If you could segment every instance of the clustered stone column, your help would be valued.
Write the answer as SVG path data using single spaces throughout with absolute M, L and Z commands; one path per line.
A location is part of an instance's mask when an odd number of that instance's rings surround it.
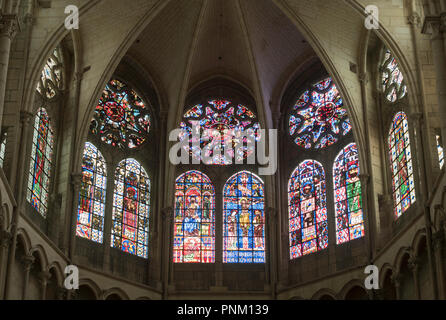
M 446 39 L 445 35 L 446 27 L 446 12 L 439 12 L 432 6 L 425 6 L 425 15 L 426 15 L 422 31 L 425 34 L 431 35 L 432 54 L 434 63 L 434 68 L 436 75 L 438 99 L 440 113 L 442 124 L 441 132 L 443 139 L 446 137 Z
M 5 286 L 4 279 L 5 281 L 6 265 L 8 254 L 8 249 L 10 245 L 12 236 L 10 232 L 4 230 L 0 232 L 0 300 L 4 300 L 4 292 L 3 290 Z
M 8 0 L 10 1 L 6 1 L 6 5 L 3 9 L 7 8 L 5 12 L 0 12 L 0 101 L 2 102 L 0 105 L 0 123 L 1 125 L 4 111 L 4 106 L 6 87 L 8 69 L 9 65 L 11 46 L 12 41 L 15 36 L 19 30 L 19 25 L 18 18 L 17 14 L 13 12 L 12 4 L 13 0 Z

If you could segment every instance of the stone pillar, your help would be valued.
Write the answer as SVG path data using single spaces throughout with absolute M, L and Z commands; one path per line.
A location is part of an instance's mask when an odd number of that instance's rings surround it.
M 427 16 L 425 19 L 422 31 L 425 34 L 431 34 L 431 39 L 432 55 L 434 63 L 434 68 L 436 75 L 437 90 L 439 107 L 442 126 L 441 133 L 443 140 L 446 139 L 446 56 L 445 52 L 446 42 L 446 38 L 443 33 L 446 29 L 446 13 L 444 12 L 438 16 Z
M 71 225 L 69 229 L 71 231 L 69 237 L 70 240 L 68 254 L 69 258 L 73 259 L 75 254 L 76 236 L 77 218 L 78 196 L 79 196 L 82 174 L 74 173 L 71 176 L 71 182 L 73 190 L 72 197 L 73 200 L 72 205 L 72 212 Z
M 414 257 L 411 257 L 408 262 L 408 266 L 409 268 L 412 272 L 414 284 L 414 288 L 415 294 L 416 299 L 420 300 L 421 298 L 419 282 L 419 262 L 418 258 Z
M 51 273 L 47 271 L 43 271 L 45 272 L 40 272 L 38 276 L 39 277 L 39 281 L 41 285 L 41 300 L 46 300 L 46 294 L 48 282 L 49 281 L 51 277 Z
M 6 270 L 8 253 L 8 249 L 10 245 L 12 237 L 11 233 L 5 230 L 3 230 L 0 234 L 0 300 L 4 300 L 4 296 L 5 278 Z
M 394 287 L 395 287 L 396 299 L 396 300 L 400 300 L 401 295 L 400 290 L 400 286 L 401 276 L 398 274 L 392 274 L 391 279 L 391 281 Z
M 433 245 L 436 264 L 437 278 L 437 284 L 433 283 L 433 285 L 438 285 L 438 292 L 439 294 L 438 299 L 442 300 L 446 299 L 446 286 L 444 257 L 445 241 L 445 233 L 443 229 L 433 234 Z
M 369 195 L 368 193 L 370 180 L 370 176 L 367 174 L 360 173 L 361 191 L 362 196 L 363 218 L 365 229 L 365 236 L 367 244 L 368 244 L 367 249 L 368 252 L 367 263 L 371 263 L 372 261 L 373 250 L 374 246 L 372 242 L 373 237 L 376 233 L 372 225 L 372 217 L 370 216 L 371 210 L 369 210 Z M 373 198 L 372 199 L 373 202 Z
M 22 260 L 24 271 L 24 278 L 22 296 L 22 300 L 26 300 L 27 296 L 27 288 L 28 290 L 30 272 L 32 268 L 35 261 L 35 258 L 31 255 L 25 255 Z
M 162 210 L 163 228 L 163 245 L 162 252 L 163 262 L 162 266 L 163 274 L 163 299 L 167 299 L 168 295 L 168 289 L 169 285 L 173 285 L 174 280 L 173 259 L 173 221 L 174 211 L 172 207 L 167 207 Z
M 274 300 L 276 295 L 277 277 L 277 243 L 276 230 L 277 212 L 276 208 L 268 207 L 266 211 L 266 217 L 265 221 L 266 225 L 265 236 L 266 236 L 265 247 L 267 258 L 266 262 L 268 265 L 269 276 L 267 280 L 271 286 L 272 296 Z
M 13 173 L 14 175 L 11 180 L 15 181 L 18 176 L 17 191 L 18 189 L 17 200 L 17 206 L 14 208 L 12 216 L 11 229 L 12 239 L 8 254 L 7 272 L 5 280 L 5 297 L 8 298 L 10 290 L 13 265 L 15 260 L 15 255 L 17 240 L 17 228 L 20 212 L 23 208 L 25 198 L 25 192 L 23 185 L 28 177 L 27 175 L 23 176 L 23 168 L 26 168 L 26 156 L 27 144 L 29 136 L 30 121 L 33 117 L 32 113 L 25 111 L 20 111 L 20 122 L 21 126 L 20 135 L 18 138 L 18 151 L 16 155 L 20 159 L 16 163 L 15 169 Z M 14 189 L 14 183 L 11 183 L 11 187 Z
M 4 104 L 5 98 L 7 77 L 9 64 L 11 45 L 12 41 L 16 34 L 19 29 L 19 23 L 18 18 L 16 14 L 4 14 L 0 13 L 0 124 L 2 123 L 2 119 L 4 111 Z

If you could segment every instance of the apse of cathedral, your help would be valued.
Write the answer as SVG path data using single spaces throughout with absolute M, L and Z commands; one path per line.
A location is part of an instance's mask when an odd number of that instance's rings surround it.
M 0 0 L 0 300 L 251 300 L 362 300 L 446 300 L 446 232 L 444 148 L 446 128 L 446 0 Z M 187 304 L 178 315 L 206 315 L 207 309 L 188 309 Z

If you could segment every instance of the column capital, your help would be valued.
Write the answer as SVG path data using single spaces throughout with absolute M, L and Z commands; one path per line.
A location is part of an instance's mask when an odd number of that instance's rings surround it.
M 409 117 L 410 117 L 410 119 L 414 122 L 418 121 L 418 122 L 422 120 L 423 118 L 423 114 L 420 112 L 412 112 Z
M 272 220 L 275 220 L 277 216 L 277 209 L 273 207 L 267 207 L 266 210 L 267 217 Z
M 4 230 L 0 232 L 0 247 L 5 248 L 6 248 L 10 245 L 12 238 L 12 234 L 8 231 Z
M 162 217 L 163 221 L 171 222 L 173 220 L 174 210 L 172 207 L 166 207 L 161 210 L 162 212 Z
M 21 110 L 23 111 L 20 111 L 20 121 L 22 125 L 27 126 L 28 126 L 30 122 L 34 115 L 32 115 L 34 114 L 25 110 Z
M 370 175 L 368 174 L 360 173 L 359 177 L 362 185 L 364 186 L 368 184 L 370 180 Z
M 80 173 L 72 173 L 71 176 L 71 183 L 76 190 L 79 189 L 81 184 L 83 175 Z
M 421 25 L 421 18 L 418 13 L 415 12 L 408 16 L 407 19 L 408 24 L 413 25 L 417 27 Z
M 4 37 L 8 37 L 11 41 L 20 30 L 20 25 L 17 14 L 1 14 L 0 12 L 0 36 Z
M 436 40 L 441 39 L 443 38 L 443 34 L 446 29 L 446 13 L 444 13 L 439 16 L 429 16 L 425 17 L 422 28 L 422 33 L 425 34 L 431 35 L 431 40 Z
M 38 276 L 40 281 L 44 283 L 47 283 L 48 281 L 52 276 L 52 274 L 50 272 L 46 271 L 41 271 L 43 272 L 39 272 Z
M 440 230 L 432 234 L 432 241 L 434 248 L 436 251 L 441 250 L 444 246 L 445 237 L 444 230 Z
M 35 257 L 31 255 L 26 255 L 21 258 L 25 271 L 29 271 L 32 267 L 35 261 Z
M 419 264 L 419 259 L 420 258 L 413 256 L 408 259 L 408 266 L 411 271 L 416 272 L 417 272 Z
M 400 274 L 392 274 L 391 278 L 391 282 L 397 289 L 400 286 L 401 276 Z
M 358 78 L 361 83 L 367 84 L 369 80 L 369 77 L 367 73 L 363 72 L 362 72 L 358 74 Z

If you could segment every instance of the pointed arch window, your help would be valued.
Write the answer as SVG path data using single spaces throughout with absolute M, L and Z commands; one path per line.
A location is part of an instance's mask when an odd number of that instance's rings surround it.
M 436 135 L 436 140 L 438 157 L 440 169 L 443 169 L 445 161 L 443 143 L 442 145 L 441 137 L 440 135 Z M 3 147 L 3 144 L 2 145 Z
M 394 102 L 405 97 L 407 93 L 407 87 L 405 83 L 404 76 L 400 70 L 397 62 L 390 50 L 386 50 L 381 68 L 382 78 L 382 86 L 384 94 L 388 102 L 394 103 Z
M 288 191 L 289 207 L 290 256 L 293 259 L 325 249 L 328 245 L 328 231 L 327 218 L 326 195 L 326 187 L 325 172 L 323 166 L 318 162 L 314 160 L 304 160 L 296 169 L 292 174 L 289 183 Z
M 56 48 L 48 59 L 41 73 L 41 76 L 37 85 L 36 89 L 39 94 L 44 98 L 50 100 L 54 98 L 58 95 L 59 91 L 63 89 L 63 64 L 62 53 L 60 48 Z
M 174 240 L 173 257 L 174 263 L 215 263 L 215 192 L 214 187 L 210 179 L 204 174 L 198 171 L 190 171 L 177 178 L 175 186 L 175 201 Z
M 5 158 L 6 149 L 7 137 L 7 132 L 4 132 L 1 137 L 0 150 L 0 167 L 3 167 L 4 162 Z
M 85 144 L 82 162 L 82 176 L 79 199 L 77 222 L 76 235 L 99 243 L 103 243 L 103 235 L 106 195 L 106 190 L 107 172 L 105 160 L 100 151 L 92 144 L 88 142 Z
M 345 147 L 338 155 L 335 160 L 333 168 L 334 194 L 336 225 L 336 239 L 338 245 L 364 236 L 364 225 L 362 205 L 362 198 L 358 149 L 354 142 Z
M 223 263 L 265 263 L 265 239 L 264 186 L 263 181 L 257 176 L 247 171 L 243 171 L 231 177 L 225 184 L 224 189 L 223 234 Z
M 388 142 L 392 176 L 392 183 L 394 203 L 394 210 L 395 218 L 400 217 L 416 201 L 416 197 L 412 161 L 412 156 L 410 144 L 409 126 L 407 117 L 404 112 L 398 112 L 394 118 L 390 128 Z
M 115 172 L 115 183 L 113 205 L 111 246 L 131 254 L 144 258 L 148 257 L 149 224 L 150 202 L 150 180 L 148 175 L 139 162 L 134 159 L 126 159 L 119 163 Z
M 288 120 L 288 132 L 297 145 L 306 149 L 322 149 L 333 145 L 339 141 L 339 139 L 351 132 L 352 128 L 347 112 L 345 108 L 340 94 L 331 77 L 317 83 L 312 86 L 302 94 L 290 112 Z
M 29 170 L 29 176 L 27 190 L 27 201 L 45 218 L 48 210 L 48 202 L 51 171 L 52 167 L 53 145 L 54 141 L 53 132 L 47 112 L 44 108 L 40 108 L 35 116 L 34 125 L 31 158 Z

